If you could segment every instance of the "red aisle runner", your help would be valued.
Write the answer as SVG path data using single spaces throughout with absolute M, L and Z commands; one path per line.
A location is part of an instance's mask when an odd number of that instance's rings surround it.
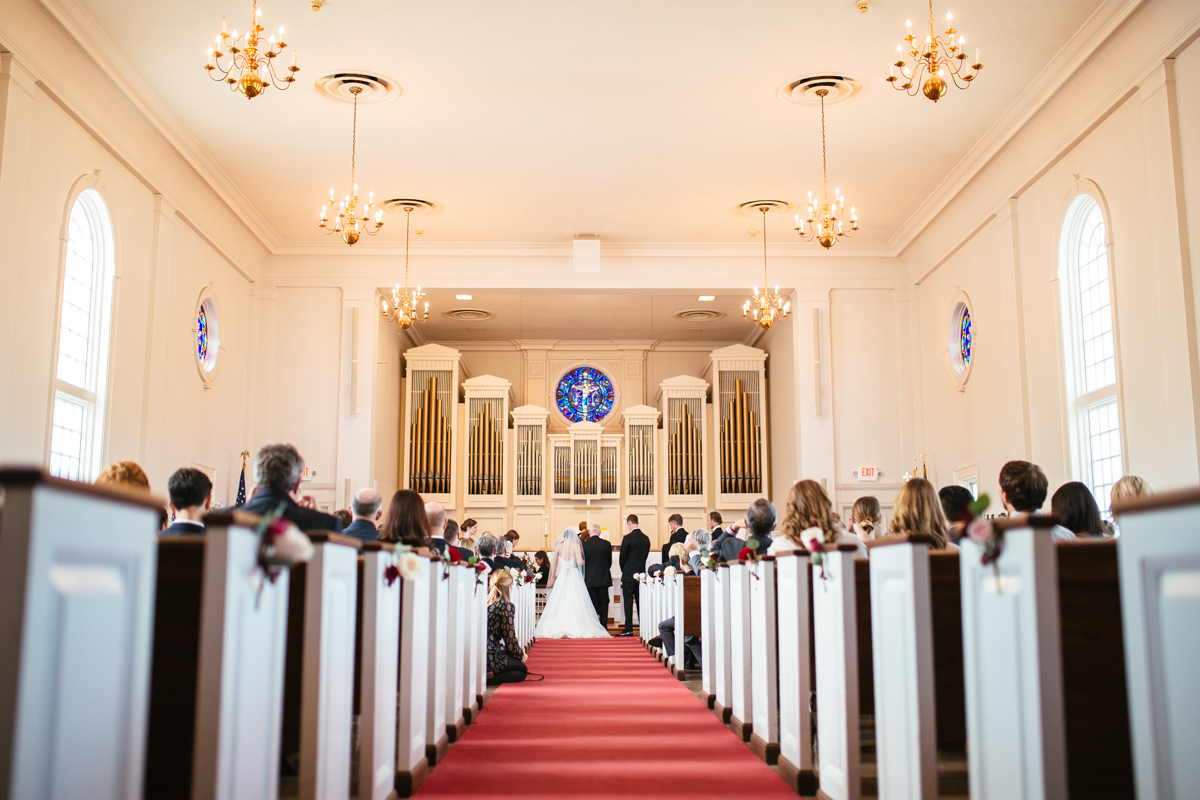
M 416 797 L 477 797 L 522 796 L 541 798 L 685 796 L 689 798 L 775 797 L 796 800 L 796 795 L 693 695 L 643 649 L 633 637 L 604 640 L 542 640 L 534 646 L 528 664 L 531 672 L 545 674 L 545 682 L 501 686 L 473 726 L 431 773 Z

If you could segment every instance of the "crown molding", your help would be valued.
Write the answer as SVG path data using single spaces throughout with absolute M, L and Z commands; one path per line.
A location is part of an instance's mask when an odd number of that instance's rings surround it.
M 1028 89 L 1022 92 L 916 209 L 889 240 L 888 249 L 898 257 L 997 155 L 1029 122 L 1145 0 L 1107 0 L 1088 18 L 1030 83 Z M 1043 88 L 1035 93 L 1027 90 L 1039 86 Z
M 727 258 L 762 257 L 762 246 L 747 242 L 694 243 L 652 242 L 638 243 L 601 240 L 601 259 L 649 257 Z M 411 244 L 411 256 L 557 258 L 572 259 L 573 243 L 567 242 L 416 242 Z M 891 245 L 842 243 L 841 247 L 828 250 L 800 242 L 789 244 L 774 243 L 768 246 L 768 255 L 775 257 L 828 258 L 893 258 L 897 255 Z M 352 248 L 327 240 L 317 242 L 287 242 L 272 251 L 275 256 L 404 257 L 405 250 L 402 244 L 375 244 L 367 248 Z

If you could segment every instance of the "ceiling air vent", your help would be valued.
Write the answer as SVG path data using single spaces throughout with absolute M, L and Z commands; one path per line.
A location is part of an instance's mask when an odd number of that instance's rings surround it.
M 825 99 L 826 106 L 849 101 L 864 93 L 864 86 L 860 80 L 843 74 L 830 73 L 807 76 L 790 81 L 777 89 L 777 97 L 790 104 L 820 106 L 820 98 L 817 94 L 818 89 L 827 89 L 829 93 Z
M 765 199 L 761 200 L 748 201 L 735 206 L 730 210 L 736 215 L 762 219 L 762 209 L 767 209 L 766 217 L 771 218 L 788 215 L 794 212 L 796 208 L 795 204 L 789 201 L 772 199 Z
M 723 312 L 707 309 L 689 309 L 675 312 L 673 316 L 678 319 L 687 322 L 693 322 L 710 321 L 720 319 L 726 316 Z
M 353 71 L 342 71 L 326 75 L 316 81 L 315 88 L 322 95 L 344 103 L 353 103 L 353 94 L 350 87 L 358 87 L 362 89 L 358 97 L 359 104 L 367 105 L 388 103 L 398 98 L 403 92 L 401 85 L 389 78 L 377 74 Z
M 450 319 L 472 322 L 484 320 L 493 318 L 495 315 L 491 312 L 481 309 L 465 308 L 447 310 L 443 312 L 443 316 Z
M 431 201 L 412 198 L 395 198 L 382 201 L 381 205 L 386 213 L 403 217 L 407 213 L 406 209 L 411 208 L 413 217 L 432 216 L 440 214 L 444 208 L 439 204 Z

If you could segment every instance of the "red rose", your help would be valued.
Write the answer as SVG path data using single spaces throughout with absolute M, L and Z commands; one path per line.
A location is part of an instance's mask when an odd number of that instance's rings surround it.
M 743 547 L 738 556 L 738 561 L 744 561 L 752 557 L 754 553 L 754 549 L 747 547 Z
M 384 577 L 386 584 L 390 586 L 401 576 L 396 565 L 389 565 L 385 570 Z
M 455 564 L 459 564 L 463 559 L 461 555 L 457 550 L 453 549 L 448 549 L 447 554 L 449 559 L 449 563 L 453 565 Z

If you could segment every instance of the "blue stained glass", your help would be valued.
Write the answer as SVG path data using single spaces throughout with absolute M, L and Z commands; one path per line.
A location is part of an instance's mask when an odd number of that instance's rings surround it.
M 972 321 L 969 309 L 964 308 L 962 314 L 959 326 L 959 346 L 961 359 L 964 370 L 969 366 L 972 354 Z
M 198 312 L 197 321 L 196 346 L 198 358 L 202 365 L 208 366 L 205 364 L 208 353 L 208 323 L 206 311 L 202 306 Z
M 559 410 L 565 418 L 573 422 L 589 421 L 597 422 L 608 416 L 613 409 L 615 401 L 615 392 L 611 381 L 608 376 L 598 369 L 590 367 L 580 367 L 569 372 L 559 381 L 556 392 L 556 402 Z

